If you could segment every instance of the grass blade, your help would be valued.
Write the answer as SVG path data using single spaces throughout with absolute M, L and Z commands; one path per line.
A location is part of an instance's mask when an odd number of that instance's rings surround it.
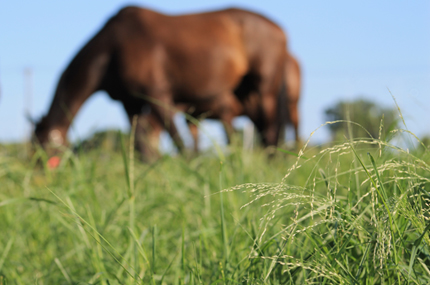
M 6 245 L 6 246 L 3 251 L 2 255 L 0 259 L 0 273 L 2 270 L 2 268 L 5 261 L 9 253 L 10 249 L 11 249 L 15 239 L 13 238 L 15 237 L 11 237 Z
M 61 262 L 58 258 L 55 258 L 55 262 L 59 268 L 61 272 L 65 278 L 68 283 L 68 284 L 72 284 L 72 281 L 68 274 L 64 268 Z

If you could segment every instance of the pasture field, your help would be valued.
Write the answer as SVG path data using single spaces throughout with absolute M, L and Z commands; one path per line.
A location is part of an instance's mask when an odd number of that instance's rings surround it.
M 58 169 L 51 170 L 37 163 L 38 158 L 46 162 L 45 154 L 39 150 L 31 160 L 21 154 L 25 145 L 0 145 L 0 284 L 426 284 L 430 283 L 429 217 L 430 185 L 430 154 L 424 147 L 405 149 L 394 147 L 384 140 L 354 140 L 326 146 L 308 147 L 298 156 L 278 149 L 270 160 L 264 150 L 245 151 L 235 144 L 222 155 L 208 154 L 197 156 L 166 156 L 152 164 L 140 164 L 126 140 L 119 149 L 101 147 L 74 152 L 66 151 Z M 414 140 L 412 134 L 406 141 Z

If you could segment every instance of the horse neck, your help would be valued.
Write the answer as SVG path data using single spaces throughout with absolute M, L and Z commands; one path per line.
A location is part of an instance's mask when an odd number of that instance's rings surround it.
M 110 56 L 106 53 L 88 52 L 88 44 L 72 61 L 62 75 L 57 86 L 54 98 L 47 114 L 40 123 L 40 128 L 49 133 L 53 132 L 57 138 L 60 133 L 64 141 L 68 130 L 74 118 L 81 107 L 84 103 L 92 94 L 101 89 L 101 84 Z
M 74 92 L 67 92 L 67 86 L 63 86 L 64 84 L 63 77 L 57 86 L 57 90 L 54 97 L 47 115 L 43 118 L 43 122 L 46 127 L 50 129 L 55 129 L 53 128 L 64 130 L 66 133 L 68 129 L 79 108 L 87 98 L 80 98 L 83 96 L 79 96 Z
M 54 144 L 64 144 L 66 141 L 66 136 L 69 128 L 76 114 L 82 105 L 91 94 L 95 91 L 94 88 L 88 88 L 79 84 L 79 78 L 74 78 L 75 71 L 69 74 L 70 70 L 66 69 L 59 81 L 55 95 L 48 112 L 36 126 L 35 133 L 40 142 L 54 142 Z

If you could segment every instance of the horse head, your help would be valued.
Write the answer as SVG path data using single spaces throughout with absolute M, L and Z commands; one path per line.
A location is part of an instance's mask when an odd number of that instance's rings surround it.
M 52 126 L 46 116 L 37 122 L 37 121 L 33 119 L 31 121 L 34 126 L 34 131 L 32 135 L 31 140 L 33 145 L 33 149 L 40 147 L 45 151 L 49 158 L 47 162 L 48 167 L 55 168 L 59 165 L 60 161 L 59 154 L 64 151 L 64 148 L 67 144 L 66 135 L 66 131 L 60 129 Z

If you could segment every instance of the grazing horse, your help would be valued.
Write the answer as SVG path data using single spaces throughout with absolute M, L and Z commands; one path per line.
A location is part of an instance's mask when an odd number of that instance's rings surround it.
M 252 104 L 250 99 L 246 107 L 234 96 L 228 98 L 224 98 L 224 102 L 216 101 L 211 105 L 203 104 L 199 106 L 187 105 L 184 104 L 177 106 L 177 109 L 197 119 L 207 118 L 214 119 L 220 119 L 225 127 L 228 142 L 231 142 L 231 136 L 233 132 L 232 119 L 237 116 L 252 114 L 258 112 L 258 104 Z M 285 113 L 286 117 L 282 122 L 291 124 L 294 129 L 296 144 L 300 141 L 298 130 L 299 121 L 298 106 L 298 102 L 300 98 L 301 86 L 301 75 L 299 63 L 295 57 L 288 53 L 285 63 L 285 68 L 286 98 Z M 138 128 L 137 135 L 137 147 L 140 148 L 139 144 L 151 145 L 154 153 L 158 147 L 160 134 L 163 129 L 162 125 L 158 123 L 152 115 L 141 114 L 139 118 L 140 124 L 145 124 L 145 127 L 143 128 Z M 198 128 L 195 123 L 188 121 L 189 128 L 194 141 L 194 151 L 198 152 Z M 227 108 L 231 109 L 226 117 L 222 111 Z M 143 142 L 139 142 L 139 139 L 147 139 Z M 142 132 L 146 132 L 144 136 L 139 135 Z M 147 120 L 146 124 L 144 122 Z
M 121 101 L 131 122 L 134 116 L 142 113 L 142 107 L 149 107 L 150 113 L 137 128 L 161 124 L 169 133 L 180 150 L 183 145 L 173 121 L 176 106 L 183 104 L 195 106 L 198 112 L 217 104 L 221 106 L 220 117 L 224 122 L 235 115 L 235 105 L 228 105 L 232 100 L 239 101 L 247 114 L 260 130 L 266 145 L 276 145 L 280 129 L 278 103 L 284 80 L 284 64 L 286 56 L 286 37 L 281 28 L 266 18 L 258 14 L 238 9 L 229 9 L 205 13 L 174 16 L 165 15 L 146 9 L 135 7 L 125 7 L 109 20 L 105 25 L 76 55 L 62 74 L 48 113 L 35 127 L 35 139 L 44 147 L 62 145 L 66 143 L 66 134 L 74 117 L 84 102 L 96 91 L 105 90 L 112 99 Z M 139 145 L 144 157 L 148 152 L 145 145 Z

